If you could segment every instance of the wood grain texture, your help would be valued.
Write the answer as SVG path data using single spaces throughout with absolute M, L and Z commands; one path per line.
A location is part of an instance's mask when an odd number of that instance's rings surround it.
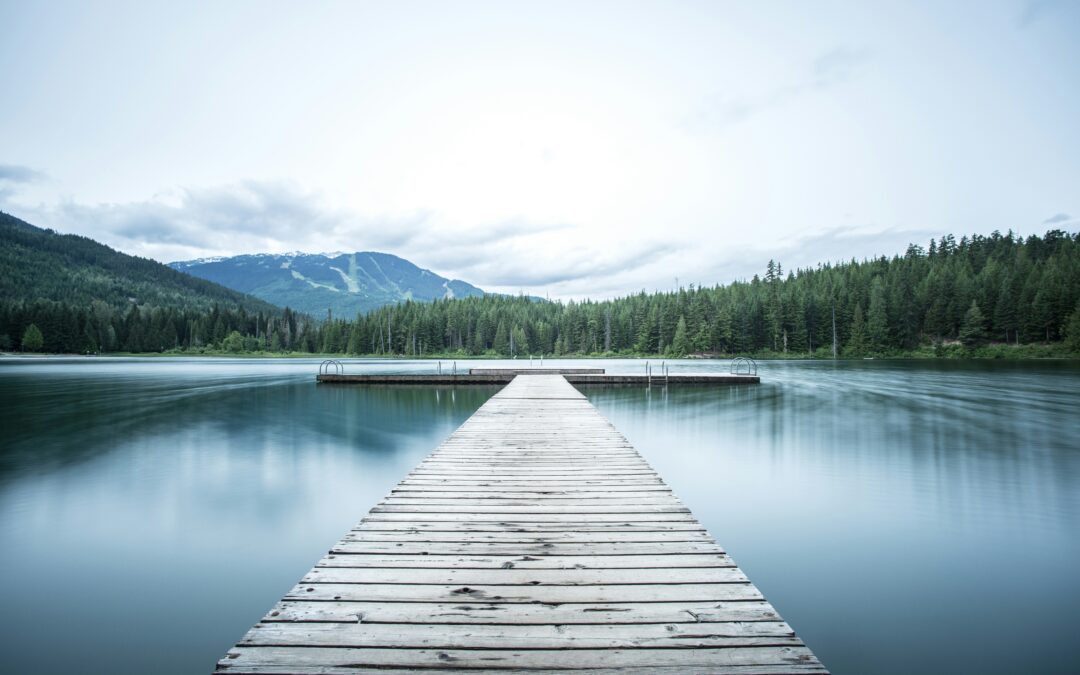
M 827 672 L 756 588 L 626 439 L 562 375 L 515 376 L 344 536 L 217 664 L 219 673 L 449 673 L 476 670 L 492 673 L 584 672 L 595 673 L 723 673 L 753 675 Z

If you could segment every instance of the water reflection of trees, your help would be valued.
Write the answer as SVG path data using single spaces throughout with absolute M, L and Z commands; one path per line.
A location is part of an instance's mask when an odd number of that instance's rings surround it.
M 777 470 L 840 481 L 852 495 L 875 481 L 891 480 L 894 484 L 879 494 L 882 499 L 900 499 L 896 493 L 908 490 L 921 495 L 920 509 L 932 501 L 950 502 L 948 512 L 971 520 L 985 517 L 969 506 L 989 499 L 1009 513 L 1074 513 L 1080 468 L 1075 449 L 1079 369 L 1065 365 L 915 362 L 879 362 L 842 364 L 771 364 L 762 385 L 725 388 L 672 388 L 666 392 L 640 390 L 590 390 L 589 397 L 646 456 L 668 466 L 717 460 L 717 465 L 767 473 Z M 688 483 L 687 493 L 703 489 Z
M 222 379 L 210 380 L 16 376 L 0 379 L 0 395 L 5 401 L 5 427 L 0 445 L 0 481 L 23 472 L 41 472 L 92 459 L 133 442 L 160 443 L 163 453 L 170 449 L 170 434 L 199 428 L 209 442 L 226 437 L 232 446 L 261 446 L 266 443 L 289 444 L 301 450 L 309 441 L 334 442 L 361 452 L 390 453 L 404 436 L 457 426 L 499 388 L 495 387 L 364 387 L 317 385 L 286 378 L 278 381 Z

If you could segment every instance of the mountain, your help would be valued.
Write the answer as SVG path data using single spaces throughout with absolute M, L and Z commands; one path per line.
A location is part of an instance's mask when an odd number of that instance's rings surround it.
M 71 305 L 86 306 L 96 299 L 113 306 L 144 305 L 167 308 L 205 310 L 216 305 L 224 309 L 243 309 L 249 313 L 280 314 L 280 309 L 266 302 L 211 282 L 184 274 L 155 261 L 122 253 L 86 237 L 39 228 L 9 214 L 0 212 L 0 298 L 7 301 L 51 300 Z
M 257 297 L 280 306 L 287 306 L 320 318 L 326 316 L 328 308 L 336 317 L 350 318 L 373 309 L 407 300 L 430 301 L 438 299 L 483 296 L 485 292 L 463 281 L 450 280 L 394 255 L 375 252 L 307 254 L 301 253 L 244 255 L 220 258 L 211 258 L 169 263 L 172 268 Z

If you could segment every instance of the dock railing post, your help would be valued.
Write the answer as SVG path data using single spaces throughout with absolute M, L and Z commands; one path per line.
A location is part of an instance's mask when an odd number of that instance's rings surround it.
M 457 370 L 456 361 L 454 361 L 453 364 L 453 375 L 456 376 L 457 374 Z
M 437 372 L 440 376 L 442 373 L 442 368 L 441 361 L 439 361 L 438 364 L 437 368 Z

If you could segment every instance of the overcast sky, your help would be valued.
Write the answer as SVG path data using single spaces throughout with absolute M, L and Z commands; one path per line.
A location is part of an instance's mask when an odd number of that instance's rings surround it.
M 823 261 L 895 253 L 944 233 L 1080 229 L 1080 1 L 866 2 L 289 2 L 0 2 L 0 208 L 38 225 L 90 236 L 124 251 L 164 261 L 255 252 L 384 250 L 486 289 L 563 297 L 601 297 L 690 283 L 709 285 L 750 277 L 774 257 L 790 269 Z

